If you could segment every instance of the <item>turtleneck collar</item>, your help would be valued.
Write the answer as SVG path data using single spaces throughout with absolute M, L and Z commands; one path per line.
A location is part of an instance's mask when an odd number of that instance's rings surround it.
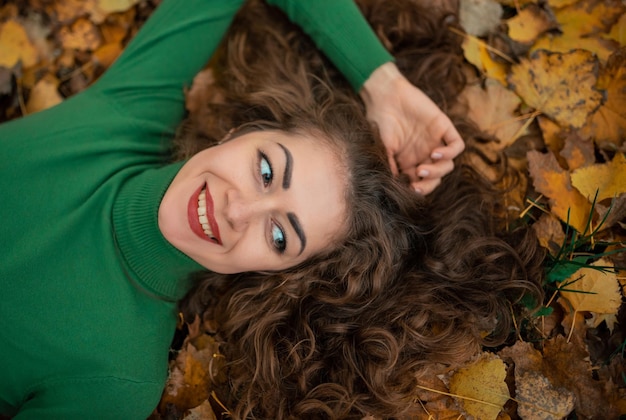
M 113 223 L 117 244 L 130 276 L 143 288 L 164 300 L 177 300 L 183 297 L 190 287 L 189 273 L 205 269 L 171 245 L 161 233 L 158 224 L 158 212 L 159 204 L 166 190 L 183 163 L 181 162 L 154 169 L 146 170 L 128 180 L 121 189 L 113 208 Z

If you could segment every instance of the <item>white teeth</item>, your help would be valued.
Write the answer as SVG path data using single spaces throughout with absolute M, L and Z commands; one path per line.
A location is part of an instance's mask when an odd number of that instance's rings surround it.
M 204 232 L 209 238 L 214 239 L 213 233 L 208 222 L 207 212 L 206 205 L 206 194 L 204 188 L 199 195 L 198 200 L 198 209 L 197 207 L 198 219 Z

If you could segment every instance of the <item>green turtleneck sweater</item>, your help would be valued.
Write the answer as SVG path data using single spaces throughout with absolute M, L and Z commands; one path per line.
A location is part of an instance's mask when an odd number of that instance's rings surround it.
M 171 246 L 161 234 L 157 224 L 157 211 L 161 198 L 182 163 L 167 164 L 171 139 L 184 113 L 183 90 L 208 60 L 243 0 L 165 0 L 113 66 L 92 87 L 53 108 L 0 126 L 0 248 L 2 259 L 0 265 L 0 413 L 20 419 L 67 419 L 82 418 L 145 419 L 158 403 L 167 375 L 168 350 L 176 324 L 176 302 L 188 289 L 187 274 L 203 268 Z M 311 35 L 358 90 L 374 69 L 391 58 L 378 42 L 351 0 L 272 0 Z

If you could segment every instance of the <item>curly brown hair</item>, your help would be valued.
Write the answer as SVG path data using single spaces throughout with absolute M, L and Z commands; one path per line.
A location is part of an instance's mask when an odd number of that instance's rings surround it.
M 418 382 L 434 363 L 453 364 L 468 358 L 482 345 L 501 345 L 513 330 L 511 309 L 525 294 L 541 302 L 542 253 L 529 229 L 506 233 L 502 228 L 497 188 L 461 160 L 439 188 L 426 198 L 419 197 L 404 183 L 392 177 L 377 133 L 365 119 L 363 104 L 335 68 L 321 54 L 310 40 L 278 11 L 256 0 L 245 5 L 229 32 L 220 56 L 212 63 L 216 77 L 210 93 L 212 100 L 187 118 L 178 140 L 178 157 L 187 157 L 222 138 L 233 127 L 250 124 L 256 127 L 320 133 L 341 150 L 350 175 L 349 210 L 345 238 L 332 249 L 296 267 L 277 273 L 244 273 L 232 275 L 200 273 L 197 287 L 180 303 L 187 320 L 198 314 L 216 322 L 229 380 L 226 398 L 235 418 L 360 418 L 367 414 L 385 418 L 403 418 L 410 414 Z M 363 12 L 395 59 L 401 71 L 448 111 L 466 82 L 459 64 L 459 39 L 446 28 L 455 19 L 407 0 L 370 0 L 359 2 Z M 482 135 L 460 116 L 453 119 L 469 145 Z

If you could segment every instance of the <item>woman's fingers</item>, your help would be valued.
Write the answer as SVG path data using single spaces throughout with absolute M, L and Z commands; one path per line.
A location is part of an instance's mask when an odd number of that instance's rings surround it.
M 412 188 L 419 194 L 426 195 L 432 192 L 441 182 L 441 177 L 436 179 L 424 179 L 420 181 L 411 183 Z

